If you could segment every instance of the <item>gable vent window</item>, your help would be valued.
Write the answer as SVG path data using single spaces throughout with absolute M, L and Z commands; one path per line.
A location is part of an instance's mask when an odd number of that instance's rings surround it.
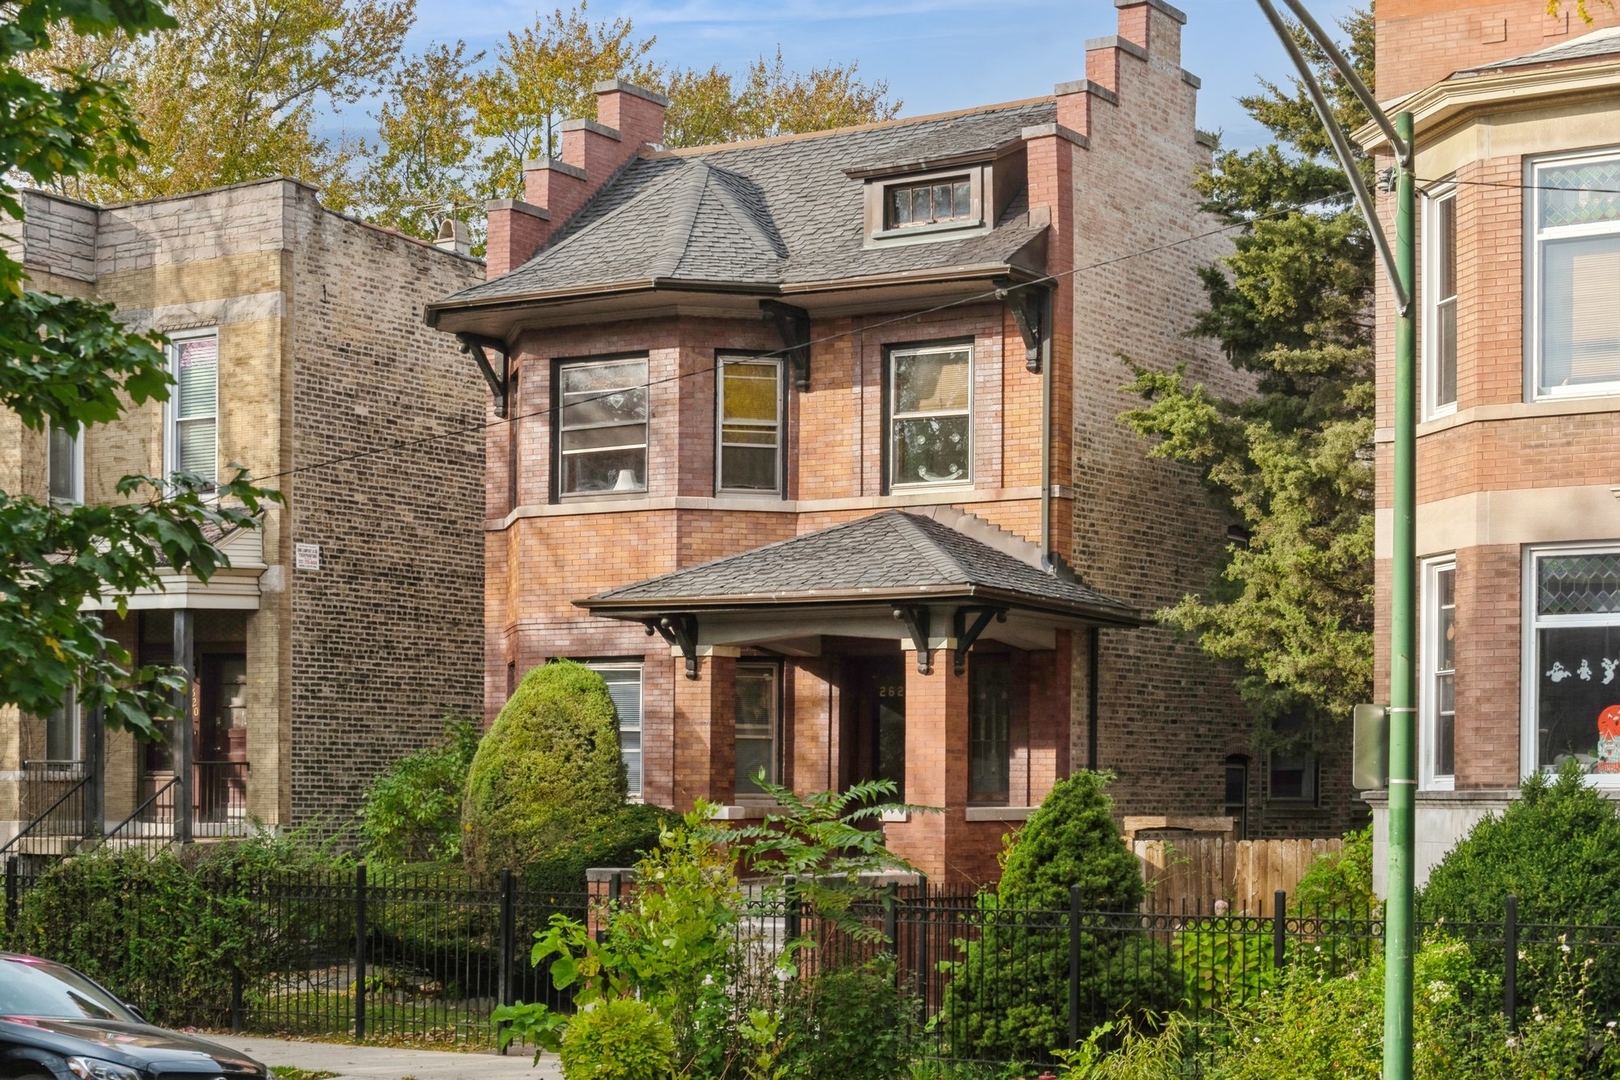
M 886 226 L 892 229 L 946 222 L 966 220 L 973 216 L 971 184 L 967 177 L 939 179 L 925 184 L 892 186 L 888 189 Z

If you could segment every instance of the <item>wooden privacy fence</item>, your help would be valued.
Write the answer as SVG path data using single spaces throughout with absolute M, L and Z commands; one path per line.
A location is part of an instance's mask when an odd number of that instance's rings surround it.
M 1314 858 L 1342 849 L 1341 839 L 1280 839 L 1235 841 L 1220 835 L 1190 833 L 1173 839 L 1136 839 L 1131 842 L 1151 890 L 1147 905 L 1150 911 L 1165 912 L 1184 910 L 1210 912 L 1216 901 L 1228 901 L 1232 914 L 1268 915 L 1274 893 L 1280 890 L 1292 895 Z

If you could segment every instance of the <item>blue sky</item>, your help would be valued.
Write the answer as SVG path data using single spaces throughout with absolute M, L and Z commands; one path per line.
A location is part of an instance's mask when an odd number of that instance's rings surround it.
M 789 68 L 801 70 L 832 61 L 858 61 L 864 78 L 888 80 L 891 93 L 904 100 L 903 115 L 916 115 L 1047 94 L 1055 83 L 1084 76 L 1084 40 L 1116 31 L 1113 0 L 898 0 L 876 5 L 830 0 L 592 0 L 591 18 L 631 17 L 639 35 L 657 35 L 656 56 L 667 64 L 705 68 L 716 62 L 733 71 L 780 45 Z M 1264 142 L 1264 131 L 1248 119 L 1234 99 L 1255 87 L 1257 75 L 1279 80 L 1287 75 L 1287 60 L 1253 0 L 1179 0 L 1190 21 L 1184 29 L 1183 66 L 1203 79 L 1198 120 L 1202 128 L 1223 131 L 1226 146 L 1241 147 Z M 557 6 L 558 0 L 418 0 L 418 21 L 409 45 L 414 51 L 433 41 L 464 39 L 474 49 L 491 49 L 508 30 L 532 23 L 537 9 Z M 1312 10 L 1323 23 L 1335 22 L 1356 5 L 1350 0 L 1312 0 Z M 358 127 L 352 112 L 338 120 Z

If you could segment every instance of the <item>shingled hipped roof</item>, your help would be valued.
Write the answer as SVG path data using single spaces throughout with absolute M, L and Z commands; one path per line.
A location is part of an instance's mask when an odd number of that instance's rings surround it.
M 992 155 L 1021 139 L 1024 128 L 1056 122 L 1055 100 L 1043 99 L 906 122 L 889 122 L 819 134 L 648 156 L 632 160 L 592 198 L 539 254 L 508 274 L 459 292 L 431 308 L 441 310 L 487 303 L 632 287 L 700 288 L 711 285 L 771 294 L 793 285 L 957 268 L 1019 265 L 1038 273 L 1045 253 L 1021 255 L 1045 234 L 1045 225 L 1031 222 L 1025 197 L 1015 198 L 989 232 L 954 239 L 884 247 L 866 247 L 863 181 L 849 173 Z
M 924 603 L 966 599 L 1072 616 L 1093 622 L 1135 626 L 1143 621 L 1136 609 L 1095 591 L 1064 568 L 1052 573 L 932 517 L 898 510 L 889 510 L 595 595 L 578 603 L 599 615 L 725 609 L 786 604 L 892 602 Z

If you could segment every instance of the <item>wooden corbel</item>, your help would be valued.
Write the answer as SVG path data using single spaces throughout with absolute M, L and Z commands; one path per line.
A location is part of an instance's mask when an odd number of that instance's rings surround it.
M 917 669 L 920 674 L 929 675 L 932 670 L 931 650 L 929 646 L 930 612 L 926 605 L 901 605 L 894 608 L 893 612 L 894 618 L 904 623 L 917 655 Z
M 811 318 L 805 309 L 766 299 L 760 301 L 762 314 L 765 319 L 774 323 L 781 338 L 793 375 L 795 386 L 800 392 L 809 390 Z
M 1039 374 L 1042 368 L 1044 348 L 1050 332 L 1050 311 L 1051 289 L 1041 286 L 1016 286 L 1006 279 L 997 279 L 997 297 L 1006 301 L 1022 336 L 1026 349 L 1026 369 L 1031 373 Z
M 466 332 L 455 334 L 462 346 L 462 351 L 471 355 L 491 388 L 494 400 L 494 411 L 497 417 L 503 418 L 507 417 L 508 391 L 510 380 L 510 359 L 505 341 Z M 498 375 L 485 350 L 492 350 L 500 354 L 500 370 Z
M 968 653 L 971 647 L 992 620 L 1002 623 L 1006 621 L 1007 609 L 987 607 L 960 607 L 954 613 L 954 635 L 957 643 L 953 656 L 953 668 L 955 675 L 961 676 L 965 673 Z M 977 616 L 972 624 L 968 626 L 967 617 L 970 612 Z
M 685 660 L 686 678 L 696 681 L 699 677 L 698 658 L 696 648 L 698 626 L 696 616 L 689 614 L 671 614 L 643 621 L 648 636 L 657 633 L 669 643 L 679 648 Z

